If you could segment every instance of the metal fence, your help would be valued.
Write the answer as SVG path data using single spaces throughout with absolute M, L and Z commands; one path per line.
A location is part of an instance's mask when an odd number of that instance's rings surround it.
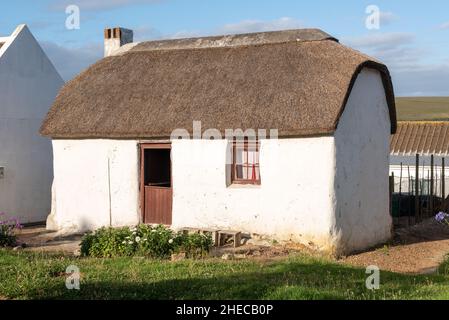
M 444 157 L 439 165 L 435 165 L 434 156 L 431 156 L 430 164 L 426 165 L 420 163 L 420 155 L 416 155 L 416 160 L 414 166 L 400 164 L 400 169 L 392 173 L 390 177 L 390 188 L 391 212 L 396 226 L 412 225 L 434 215 L 439 211 L 446 211 L 447 207 L 446 202 L 449 190 L 447 190 L 449 179 L 447 175 L 448 168 L 445 167 L 445 161 Z

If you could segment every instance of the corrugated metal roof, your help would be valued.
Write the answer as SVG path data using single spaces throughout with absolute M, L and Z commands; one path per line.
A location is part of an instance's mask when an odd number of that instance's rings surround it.
M 392 155 L 412 155 L 416 154 L 425 155 L 449 155 L 449 122 L 423 121 L 414 121 L 412 122 L 398 122 L 397 130 L 396 134 L 392 135 L 390 147 Z

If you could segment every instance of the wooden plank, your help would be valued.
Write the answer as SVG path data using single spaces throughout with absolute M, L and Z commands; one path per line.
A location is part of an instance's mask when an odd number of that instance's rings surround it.
M 142 143 L 141 145 L 142 149 L 171 149 L 171 143 Z
M 145 186 L 145 223 L 171 225 L 172 221 L 172 188 L 163 188 L 159 187 Z

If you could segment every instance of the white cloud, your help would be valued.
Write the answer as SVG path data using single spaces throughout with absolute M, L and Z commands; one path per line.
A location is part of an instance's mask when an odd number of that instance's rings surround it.
M 136 4 L 151 4 L 158 3 L 164 0 L 62 0 L 64 1 L 58 0 L 54 0 L 51 6 L 51 10 L 64 10 L 69 5 L 78 5 L 82 11 L 83 10 L 92 11 L 113 9 L 124 6 Z
M 413 34 L 407 33 L 372 33 L 359 37 L 355 37 L 342 39 L 342 43 L 361 51 L 378 59 L 385 63 L 390 69 L 397 70 L 402 70 L 415 67 L 426 53 L 426 51 L 414 45 L 415 37 Z
M 134 37 L 134 41 L 136 42 L 145 41 L 153 39 L 158 39 L 162 36 L 161 32 L 157 29 L 153 27 L 147 26 L 140 26 L 142 27 L 133 28 Z
M 281 17 L 281 18 L 269 21 L 253 20 L 244 20 L 237 23 L 227 24 L 218 29 L 219 33 L 233 34 L 238 33 L 247 33 L 256 32 L 271 31 L 291 29 L 301 28 L 304 27 L 302 22 L 293 18 L 289 17 Z
M 415 69 L 411 68 L 407 70 L 403 70 L 397 72 L 393 70 L 392 74 L 393 82 L 394 82 L 396 95 L 401 96 L 419 95 L 420 96 L 449 96 L 449 90 L 447 84 L 449 81 L 449 64 L 436 64 L 432 65 L 418 65 Z
M 413 43 L 416 36 L 410 33 L 405 33 L 398 32 L 394 33 L 371 33 L 363 36 L 357 37 L 349 37 L 341 40 L 350 46 L 356 47 L 371 48 L 387 48 L 392 46 L 396 47 L 400 45 L 409 44 Z
M 292 29 L 303 28 L 304 26 L 300 21 L 289 17 L 283 17 L 278 19 L 268 21 L 256 20 L 243 20 L 239 22 L 230 24 L 226 24 L 213 30 L 207 31 L 183 30 L 170 34 L 163 34 L 155 29 L 150 27 L 142 27 L 134 30 L 135 38 L 138 41 L 142 41 L 154 39 L 176 39 L 183 38 L 200 37 L 218 35 L 229 34 L 248 33 L 257 32 L 272 31 Z
M 69 80 L 92 64 L 103 57 L 103 44 L 89 44 L 82 47 L 74 48 L 65 47 L 51 42 L 41 42 L 42 47 L 64 80 Z
M 398 16 L 397 16 L 391 12 L 385 12 L 381 11 L 380 14 L 380 22 L 381 26 L 390 24 L 395 21 L 398 20 Z
M 446 22 L 440 25 L 440 29 L 449 29 L 449 21 Z
M 342 39 L 342 43 L 359 50 L 380 60 L 387 65 L 392 75 L 395 91 L 398 96 L 404 96 L 419 95 L 430 96 L 449 95 L 449 89 L 446 84 L 449 83 L 449 62 L 435 63 L 424 63 L 425 59 L 430 53 L 425 49 L 415 44 L 415 35 L 408 33 L 375 33 L 362 36 Z
M 166 38 L 171 39 L 176 39 L 189 38 L 205 36 L 209 36 L 212 34 L 197 32 L 199 31 L 194 31 L 182 30 L 170 35 L 166 36 Z

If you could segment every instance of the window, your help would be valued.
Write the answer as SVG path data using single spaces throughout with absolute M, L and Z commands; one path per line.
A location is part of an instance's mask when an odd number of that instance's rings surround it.
M 232 152 L 232 160 L 231 175 L 232 183 L 241 184 L 247 184 L 260 185 L 261 181 L 260 177 L 259 154 L 259 143 L 257 140 L 253 141 L 249 141 L 246 137 L 244 140 L 233 141 Z

